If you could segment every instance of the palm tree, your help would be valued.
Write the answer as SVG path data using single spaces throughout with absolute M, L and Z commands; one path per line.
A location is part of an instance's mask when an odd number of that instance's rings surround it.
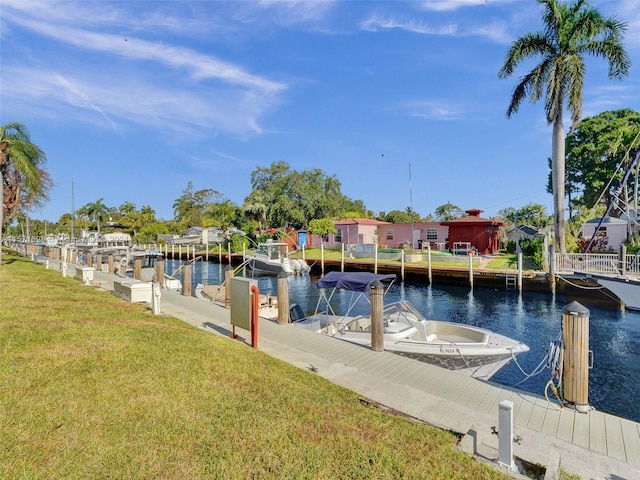
M 516 113 L 523 100 L 528 97 L 533 104 L 544 95 L 547 123 L 553 125 L 552 144 L 552 182 L 553 186 L 555 242 L 561 253 L 566 253 L 564 226 L 565 140 L 563 121 L 563 109 L 566 101 L 572 120 L 572 129 L 579 123 L 582 112 L 582 92 L 585 73 L 584 54 L 605 58 L 609 64 L 609 78 L 617 79 L 627 75 L 631 60 L 621 43 L 627 25 L 613 18 L 605 18 L 583 0 L 575 0 L 569 4 L 556 0 L 537 0 L 543 7 L 544 32 L 526 34 L 514 41 L 506 55 L 504 63 L 498 75 L 501 79 L 509 77 L 520 63 L 533 57 L 541 57 L 541 62 L 522 78 L 515 88 L 507 112 L 507 118 Z
M 266 221 L 267 207 L 264 203 L 261 202 L 261 196 L 258 191 L 254 191 L 251 196 L 246 198 L 244 202 L 243 207 L 245 211 L 246 216 L 250 219 L 256 221 L 258 225 L 258 231 L 261 235 L 262 231 L 263 223 Z
M 22 209 L 28 208 L 46 198 L 46 192 L 51 185 L 50 177 L 43 167 L 46 161 L 46 155 L 41 149 L 31 142 L 29 132 L 23 124 L 17 122 L 13 122 L 0 127 L 0 245 L 2 241 L 2 229 L 9 218 L 17 213 Z M 2 252 L 0 246 L 0 265 L 2 262 Z
M 86 207 L 89 218 L 97 222 L 97 230 L 100 234 L 100 220 L 109 212 L 109 208 L 103 203 L 103 198 L 99 198 L 96 202 L 87 204 Z

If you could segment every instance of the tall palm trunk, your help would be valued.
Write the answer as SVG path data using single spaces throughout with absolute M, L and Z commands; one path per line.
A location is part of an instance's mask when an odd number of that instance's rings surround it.
M 554 224 L 555 242 L 557 250 L 561 253 L 566 253 L 565 234 L 564 202 L 565 198 L 565 137 L 563 123 L 562 107 L 560 108 L 555 118 L 553 125 L 552 152 L 552 178 L 554 213 Z
M 3 238 L 2 234 L 3 230 L 3 225 L 4 217 L 3 219 L 4 209 L 4 186 L 3 188 L 4 181 L 1 168 L 0 171 L 0 265 L 2 265 L 2 244 Z M 1 156 L 0 159 L 1 161 Z

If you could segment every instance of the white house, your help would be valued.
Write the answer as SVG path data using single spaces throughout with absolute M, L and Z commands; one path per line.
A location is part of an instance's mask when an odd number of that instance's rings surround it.
M 604 217 L 599 229 L 598 235 L 606 236 L 608 240 L 607 245 L 607 249 L 617 252 L 626 239 L 627 237 L 627 222 L 618 218 L 610 217 Z M 584 239 L 591 239 L 600 221 L 600 218 L 594 218 L 583 223 L 582 228 L 582 234 Z

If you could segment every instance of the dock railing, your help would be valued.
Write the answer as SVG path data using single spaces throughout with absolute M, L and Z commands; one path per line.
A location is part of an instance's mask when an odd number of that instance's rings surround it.
M 581 272 L 600 273 L 618 275 L 624 273 L 628 275 L 640 275 L 640 262 L 635 254 L 626 254 L 623 264 L 618 254 L 555 254 L 555 272 Z

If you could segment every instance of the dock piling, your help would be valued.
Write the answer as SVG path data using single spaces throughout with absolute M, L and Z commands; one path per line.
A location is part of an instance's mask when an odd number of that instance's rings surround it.
M 285 272 L 279 272 L 277 280 L 277 291 L 278 313 L 278 324 L 285 324 L 289 323 L 289 304 L 288 281 L 288 274 Z
M 383 326 L 384 318 L 383 312 L 384 302 L 384 286 L 379 280 L 375 280 L 370 287 L 371 320 L 371 347 L 373 351 L 380 352 L 384 350 L 384 324 Z
M 575 407 L 577 412 L 586 413 L 590 410 L 588 399 L 588 370 L 593 367 L 589 364 L 590 353 L 589 348 L 589 310 L 578 302 L 573 301 L 563 309 L 562 318 L 562 326 L 564 349 L 564 360 L 563 364 L 564 380 L 564 399 Z
M 183 271 L 183 279 L 182 292 L 183 296 L 192 296 L 192 264 L 185 264 Z

